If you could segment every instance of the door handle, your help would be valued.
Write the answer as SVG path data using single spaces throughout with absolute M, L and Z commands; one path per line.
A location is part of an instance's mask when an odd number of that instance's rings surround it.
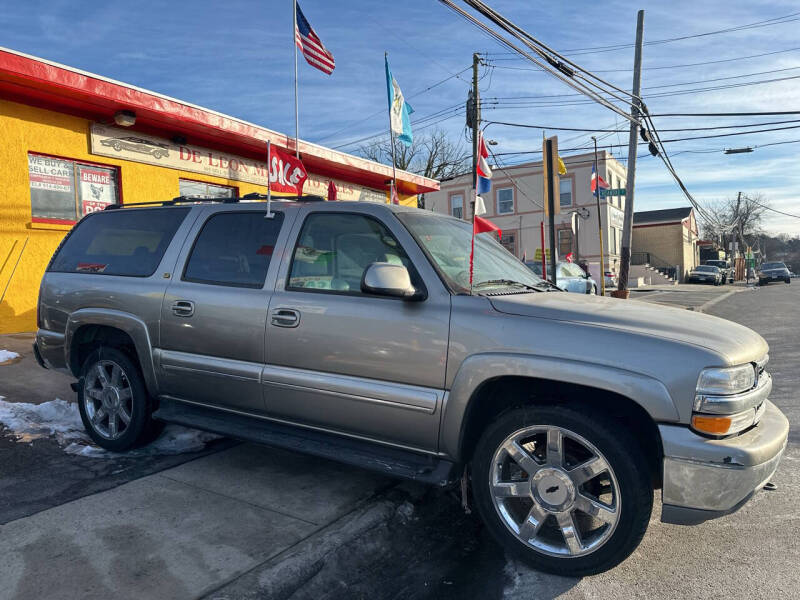
M 300 321 L 300 314 L 298 310 L 283 308 L 278 308 L 273 311 L 271 317 L 271 324 L 275 326 L 292 328 L 298 326 Z
M 172 307 L 172 311 L 174 315 L 181 317 L 191 317 L 194 312 L 194 303 L 190 301 L 185 301 L 181 300 L 173 303 Z

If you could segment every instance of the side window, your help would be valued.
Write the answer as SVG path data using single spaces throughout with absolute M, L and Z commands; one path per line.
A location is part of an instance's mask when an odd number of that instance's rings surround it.
M 195 242 L 185 268 L 183 279 L 192 282 L 239 287 L 258 288 L 263 286 L 273 251 L 283 220 L 283 212 L 274 212 L 274 218 L 267 219 L 264 212 L 232 212 L 213 215 L 206 221 Z
M 410 261 L 401 247 L 385 226 L 373 218 L 358 214 L 316 213 L 307 216 L 294 251 L 287 289 L 361 293 L 361 279 L 368 266 L 375 262 L 386 262 L 406 266 L 413 273 Z
M 172 239 L 190 209 L 182 207 L 176 208 L 142 209 L 136 208 L 104 211 L 88 216 L 77 225 L 64 241 L 48 268 L 52 272 L 73 272 L 124 276 L 147 277 L 154 273 Z
M 457 218 L 463 218 L 463 195 L 458 194 L 450 196 L 450 207 L 451 209 L 450 214 Z

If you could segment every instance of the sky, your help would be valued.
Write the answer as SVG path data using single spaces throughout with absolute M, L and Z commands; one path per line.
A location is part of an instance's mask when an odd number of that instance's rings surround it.
M 463 104 L 469 87 L 472 52 L 485 54 L 480 81 L 484 120 L 591 129 L 618 129 L 622 132 L 597 134 L 605 146 L 621 161 L 628 155 L 626 123 L 609 109 L 570 95 L 574 90 L 525 60 L 515 56 L 436 0 L 392 2 L 301 0 L 302 11 L 336 60 L 336 69 L 330 77 L 299 60 L 300 138 L 354 153 L 362 143 L 385 136 L 388 119 L 383 56 L 387 51 L 394 76 L 414 110 L 415 134 L 440 128 L 457 141 L 464 140 Z M 171 2 L 100 0 L 30 0 L 13 4 L 8 0 L 0 14 L 0 45 L 162 93 L 293 135 L 294 131 L 292 4 L 289 0 Z M 690 112 L 800 111 L 800 2 L 721 0 L 527 2 L 492 0 L 489 5 L 545 43 L 622 89 L 630 89 L 637 9 L 645 9 L 642 92 L 651 114 Z M 666 145 L 676 170 L 694 197 L 705 206 L 736 195 L 762 193 L 773 208 L 800 216 L 800 143 L 770 144 L 800 140 L 800 114 L 764 117 L 653 117 L 663 139 L 736 132 L 742 129 L 695 130 L 701 127 L 792 121 L 752 129 L 787 127 L 783 130 L 728 137 L 671 142 Z M 689 204 L 659 159 L 647 156 L 636 161 L 636 211 L 684 206 Z M 538 159 L 540 155 L 508 154 L 541 148 L 541 130 L 489 124 L 486 130 L 503 165 Z M 771 213 L 763 225 L 768 232 L 800 235 L 800 219 Z M 787 22 L 667 42 L 653 42 L 760 22 L 795 13 Z M 548 135 L 558 134 L 561 149 L 587 147 L 591 133 L 549 130 Z M 752 153 L 725 155 L 724 148 L 755 147 Z

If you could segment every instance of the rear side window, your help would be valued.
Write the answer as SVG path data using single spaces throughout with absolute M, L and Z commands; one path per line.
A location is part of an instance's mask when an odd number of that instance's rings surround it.
M 69 272 L 144 277 L 153 275 L 178 228 L 188 213 L 190 208 L 170 208 L 166 209 L 147 209 L 104 211 L 88 216 L 73 229 L 54 258 L 48 271 L 55 272 Z
M 267 271 L 283 220 L 283 212 L 274 212 L 272 218 L 266 218 L 265 212 L 239 212 L 237 213 L 220 213 L 209 218 L 198 235 L 186 265 L 183 279 L 192 282 L 240 287 L 261 288 L 264 284 Z

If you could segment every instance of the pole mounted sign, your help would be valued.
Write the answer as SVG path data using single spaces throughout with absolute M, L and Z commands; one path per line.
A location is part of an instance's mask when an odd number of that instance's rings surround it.
M 603 198 L 611 196 L 626 196 L 626 188 L 622 188 L 604 189 L 600 188 L 600 197 Z

